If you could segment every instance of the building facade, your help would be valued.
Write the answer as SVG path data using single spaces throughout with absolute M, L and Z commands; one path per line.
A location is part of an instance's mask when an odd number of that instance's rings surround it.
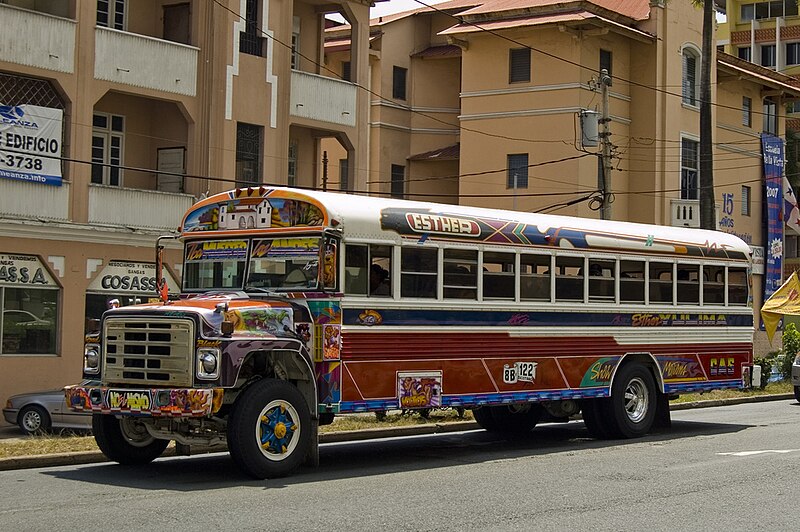
M 350 182 L 366 187 L 368 98 L 355 84 L 368 85 L 368 2 L 353 0 L 332 3 L 314 0 L 239 0 L 143 1 L 7 0 L 0 2 L 0 149 L 0 309 L 0 401 L 15 393 L 74 383 L 81 378 L 85 321 L 98 318 L 108 305 L 128 304 L 154 297 L 154 242 L 158 235 L 175 231 L 185 210 L 200 196 L 248 184 L 291 184 L 314 187 L 321 138 L 335 138 L 352 159 Z M 350 23 L 352 82 L 324 75 L 323 32 L 327 13 L 338 13 Z M 179 290 L 182 253 L 175 247 L 168 249 L 170 291 Z M 40 115 L 55 132 L 39 152 L 35 118 Z

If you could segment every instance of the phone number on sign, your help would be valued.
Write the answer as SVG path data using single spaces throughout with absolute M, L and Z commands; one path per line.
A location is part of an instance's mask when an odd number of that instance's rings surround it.
M 41 159 L 17 155 L 4 155 L 0 160 L 6 166 L 12 168 L 35 170 L 43 170 L 43 163 Z

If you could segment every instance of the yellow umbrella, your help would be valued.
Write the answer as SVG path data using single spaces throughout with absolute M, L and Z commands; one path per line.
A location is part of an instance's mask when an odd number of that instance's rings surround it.
M 771 342 L 777 328 L 778 323 L 783 315 L 800 315 L 800 280 L 794 271 L 784 284 L 777 290 L 772 295 L 763 305 L 761 311 L 761 316 L 764 322 L 766 331 Z

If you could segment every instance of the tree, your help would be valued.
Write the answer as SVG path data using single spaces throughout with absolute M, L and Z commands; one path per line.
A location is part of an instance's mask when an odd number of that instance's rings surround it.
M 711 104 L 711 63 L 713 54 L 712 39 L 714 33 L 715 15 L 714 0 L 693 0 L 697 2 L 702 2 L 703 10 L 702 44 L 701 57 L 700 98 L 699 184 L 700 224 L 702 229 L 716 230 L 715 201 L 713 171 Z

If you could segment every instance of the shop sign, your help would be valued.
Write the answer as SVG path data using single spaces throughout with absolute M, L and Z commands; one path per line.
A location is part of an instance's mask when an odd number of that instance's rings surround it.
M 758 246 L 750 246 L 751 251 L 752 263 L 752 274 L 763 275 L 764 273 L 764 247 Z
M 62 186 L 61 164 L 62 145 L 61 147 L 63 110 L 31 105 L 11 106 L 0 103 L 0 178 L 18 180 L 49 185 Z
M 156 281 L 156 269 L 154 263 L 147 263 L 111 260 L 89 286 L 87 291 L 98 292 L 112 292 L 118 294 L 128 293 L 133 294 L 149 294 L 153 295 L 157 294 Z M 163 274 L 169 288 L 169 293 L 179 293 L 180 289 L 178 284 L 165 267 Z
M 38 257 L 27 255 L 0 254 L 0 286 L 9 287 L 58 287 L 58 285 L 54 280 L 47 269 L 42 263 Z

